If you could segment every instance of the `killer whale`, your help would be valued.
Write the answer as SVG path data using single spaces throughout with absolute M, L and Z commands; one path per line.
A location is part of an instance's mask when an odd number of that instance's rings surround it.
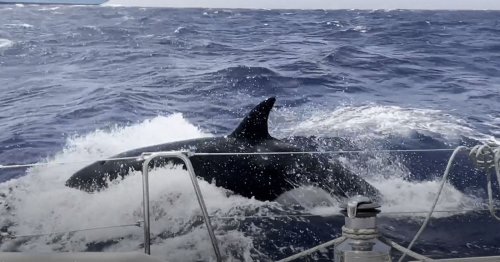
M 285 192 L 303 185 L 313 185 L 326 191 L 336 198 L 343 198 L 360 194 L 376 198 L 380 196 L 378 190 L 343 166 L 336 160 L 325 155 L 299 154 L 281 154 L 277 155 L 233 155 L 191 156 L 190 158 L 197 176 L 220 187 L 230 190 L 237 194 L 247 197 L 254 197 L 259 200 L 273 200 Z M 116 155 L 111 158 L 134 157 L 145 152 L 190 150 L 196 152 L 210 153 L 263 152 L 299 152 L 305 150 L 300 147 L 273 137 L 268 133 L 268 116 L 276 100 L 273 96 L 265 100 L 252 109 L 235 130 L 229 135 L 223 137 L 201 138 L 156 145 L 132 150 Z M 127 175 L 132 170 L 141 170 L 143 161 L 136 159 L 129 160 L 117 160 L 99 161 L 89 165 L 73 174 L 66 182 L 66 186 L 90 192 L 94 192 L 104 189 L 108 186 L 108 182 Z M 163 166 L 168 162 L 177 162 L 170 160 L 162 159 L 152 162 L 153 167 Z

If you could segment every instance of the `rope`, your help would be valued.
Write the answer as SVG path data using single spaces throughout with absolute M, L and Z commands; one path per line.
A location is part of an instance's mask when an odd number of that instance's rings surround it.
M 342 235 L 347 238 L 355 240 L 368 240 L 377 238 L 379 236 L 378 231 L 378 230 L 373 228 L 371 229 L 352 229 L 345 226 L 343 226 L 342 229 Z
M 496 215 L 496 211 L 494 207 L 491 177 L 490 169 L 494 168 L 500 188 L 500 146 L 496 144 L 477 145 L 471 149 L 469 155 L 478 167 L 485 169 L 487 173 L 487 185 L 489 205 L 488 209 L 494 218 L 500 221 L 500 217 Z M 410 251 L 412 247 L 427 225 L 433 213 L 445 184 L 451 168 L 451 165 L 456 156 L 459 151 L 467 149 L 466 147 L 460 146 L 455 149 L 449 160 L 436 197 L 432 207 L 422 225 L 408 246 L 407 250 Z M 401 262 L 405 257 L 407 253 L 404 252 L 398 262 Z
M 488 171 L 488 170 L 493 168 L 495 167 L 495 163 L 494 159 L 495 155 L 495 147 L 498 147 L 498 145 L 490 144 L 485 144 L 481 145 L 477 145 L 472 148 L 471 149 L 469 155 L 474 163 L 479 167 Z
M 19 238 L 23 238 L 38 237 L 59 234 L 73 233 L 85 231 L 100 230 L 115 228 L 128 227 L 137 226 L 135 227 L 140 227 L 143 222 L 144 221 L 137 221 L 136 223 L 130 224 L 116 225 L 108 226 L 94 227 L 90 228 L 78 229 L 68 231 L 52 232 L 36 234 L 16 235 L 6 232 L 0 232 L 0 237 L 4 237 L 14 239 Z
M 489 203 L 489 209 L 492 216 L 496 219 L 500 221 L 500 217 L 496 215 L 496 211 L 494 207 L 491 180 L 491 173 L 488 173 L 487 178 L 488 181 L 487 184 Z M 496 151 L 494 159 L 495 169 L 497 178 L 497 182 L 500 189 L 500 147 L 496 149 Z
M 467 148 L 463 146 L 458 146 L 453 152 L 449 160 L 445 171 L 436 197 L 432 206 L 421 227 L 416 234 L 413 239 L 410 243 L 407 248 L 408 250 L 412 250 L 411 249 L 426 227 L 433 213 L 443 189 L 446 182 L 451 169 L 452 164 L 457 154 L 461 151 L 467 149 Z M 398 261 L 398 262 L 402 262 L 406 255 L 406 253 L 403 253 L 403 254 Z
M 287 152 L 251 152 L 229 153 L 225 152 L 219 153 L 210 153 L 184 152 L 190 156 L 220 156 L 243 155 L 286 155 L 309 154 L 356 154 L 374 152 L 386 152 L 390 153 L 405 152 L 442 152 L 451 151 L 454 149 L 410 149 L 392 150 L 389 149 L 385 150 L 364 150 L 332 151 L 316 151 L 294 152 L 293 151 Z M 137 156 L 116 158 L 111 158 L 92 160 L 86 160 L 76 161 L 41 163 L 19 164 L 10 164 L 0 165 L 0 169 L 6 169 L 21 168 L 41 166 L 56 165 L 72 164 L 87 163 L 103 161 L 135 160 L 140 160 L 144 157 L 141 155 Z M 159 153 L 157 152 L 146 152 L 149 153 Z
M 344 241 L 347 238 L 355 240 L 367 240 L 374 239 L 378 237 L 378 229 L 353 229 L 342 226 L 342 237 L 341 237 L 335 239 L 319 245 L 291 256 L 278 261 L 276 262 L 289 262 L 309 255 L 320 250 L 328 247 L 333 245 L 337 245 Z
M 487 179 L 488 204 L 490 213 L 495 219 L 500 221 L 500 217 L 496 213 L 495 204 L 494 206 L 492 187 L 491 168 L 496 173 L 497 181 L 500 188 L 500 145 L 494 144 L 485 144 L 483 145 L 479 145 L 472 148 L 470 154 L 469 154 L 478 167 L 482 168 L 486 171 Z
M 404 254 L 414 258 L 420 261 L 435 261 L 432 259 L 427 257 L 420 254 L 414 252 L 402 246 L 391 240 L 381 236 L 380 235 L 379 239 L 386 244 L 403 253 Z
M 320 250 L 321 249 L 326 248 L 330 246 L 339 244 L 340 243 L 346 239 L 344 236 L 343 236 L 327 242 L 316 246 L 310 249 L 301 252 L 286 258 L 282 259 L 276 262 L 287 262 L 295 260 L 305 256 L 307 256 Z

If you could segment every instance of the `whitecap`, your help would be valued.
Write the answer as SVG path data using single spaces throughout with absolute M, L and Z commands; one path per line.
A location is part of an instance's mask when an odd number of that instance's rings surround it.
M 483 140 L 491 137 L 476 130 L 464 120 L 440 110 L 416 108 L 406 108 L 398 106 L 372 105 L 364 105 L 362 106 L 342 106 L 330 111 L 315 110 L 310 112 L 295 112 L 287 110 L 277 111 L 277 116 L 281 121 L 275 129 L 286 136 L 291 135 L 308 135 L 325 136 L 329 137 L 334 136 L 347 137 L 355 136 L 370 139 L 383 139 L 395 135 L 407 137 L 417 132 L 430 136 L 436 139 L 449 140 L 454 140 L 464 136 L 476 139 Z
M 407 180 L 400 177 L 392 177 L 389 179 L 373 179 L 368 181 L 383 193 L 383 212 L 386 212 L 386 215 L 395 216 L 425 217 L 430 208 L 434 202 L 440 187 L 441 181 L 437 180 L 416 182 Z M 447 182 L 441 194 L 436 207 L 435 211 L 454 211 L 450 213 L 446 212 L 438 212 L 434 213 L 433 217 L 441 217 L 452 216 L 461 212 L 465 213 L 471 210 L 475 210 L 479 207 L 484 209 L 484 202 L 480 199 L 476 197 L 468 195 L 458 190 Z
M 54 6 L 56 7 L 44 7 L 37 10 L 41 11 L 54 11 L 59 9 L 60 7 L 58 6 Z
M 4 24 L 4 27 L 9 28 L 21 28 L 26 29 L 33 28 L 34 26 L 30 24 L 24 23 L 21 23 L 17 24 Z
M 353 30 L 358 32 L 365 33 L 367 32 L 367 28 L 364 26 L 355 26 L 353 29 Z
M 337 27 L 342 27 L 342 24 L 338 21 L 327 21 L 326 24 L 329 25 L 333 25 Z
M 185 27 L 179 26 L 181 27 L 179 27 L 173 32 L 177 34 L 180 33 L 184 30 L 185 30 Z
M 11 40 L 5 39 L 0 38 L 0 49 L 5 49 L 10 47 L 14 44 Z
M 125 7 L 125 5 L 121 4 L 112 3 L 108 2 L 104 3 L 101 6 L 116 8 Z

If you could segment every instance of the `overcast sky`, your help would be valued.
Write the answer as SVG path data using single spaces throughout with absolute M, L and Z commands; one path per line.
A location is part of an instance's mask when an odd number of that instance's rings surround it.
M 201 7 L 224 8 L 243 8 L 298 9 L 447 9 L 500 10 L 500 0 L 111 0 L 107 3 L 111 5 L 158 7 Z

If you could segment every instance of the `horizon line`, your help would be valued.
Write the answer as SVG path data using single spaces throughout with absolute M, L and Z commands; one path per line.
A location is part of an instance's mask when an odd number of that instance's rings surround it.
M 111 4 L 107 4 L 110 2 L 106 2 L 97 6 L 108 7 L 122 7 L 126 8 L 130 7 L 143 8 L 155 8 L 178 9 L 212 9 L 235 10 L 268 10 L 266 11 L 275 10 L 291 10 L 304 11 L 325 10 L 323 11 L 332 10 L 361 11 L 422 11 L 500 11 L 500 9 L 489 9 L 479 8 L 475 9 L 465 8 L 457 8 L 453 9 L 445 8 L 269 8 L 247 7 L 221 7 L 215 6 L 210 7 L 204 6 L 162 6 L 140 5 L 133 5 Z

